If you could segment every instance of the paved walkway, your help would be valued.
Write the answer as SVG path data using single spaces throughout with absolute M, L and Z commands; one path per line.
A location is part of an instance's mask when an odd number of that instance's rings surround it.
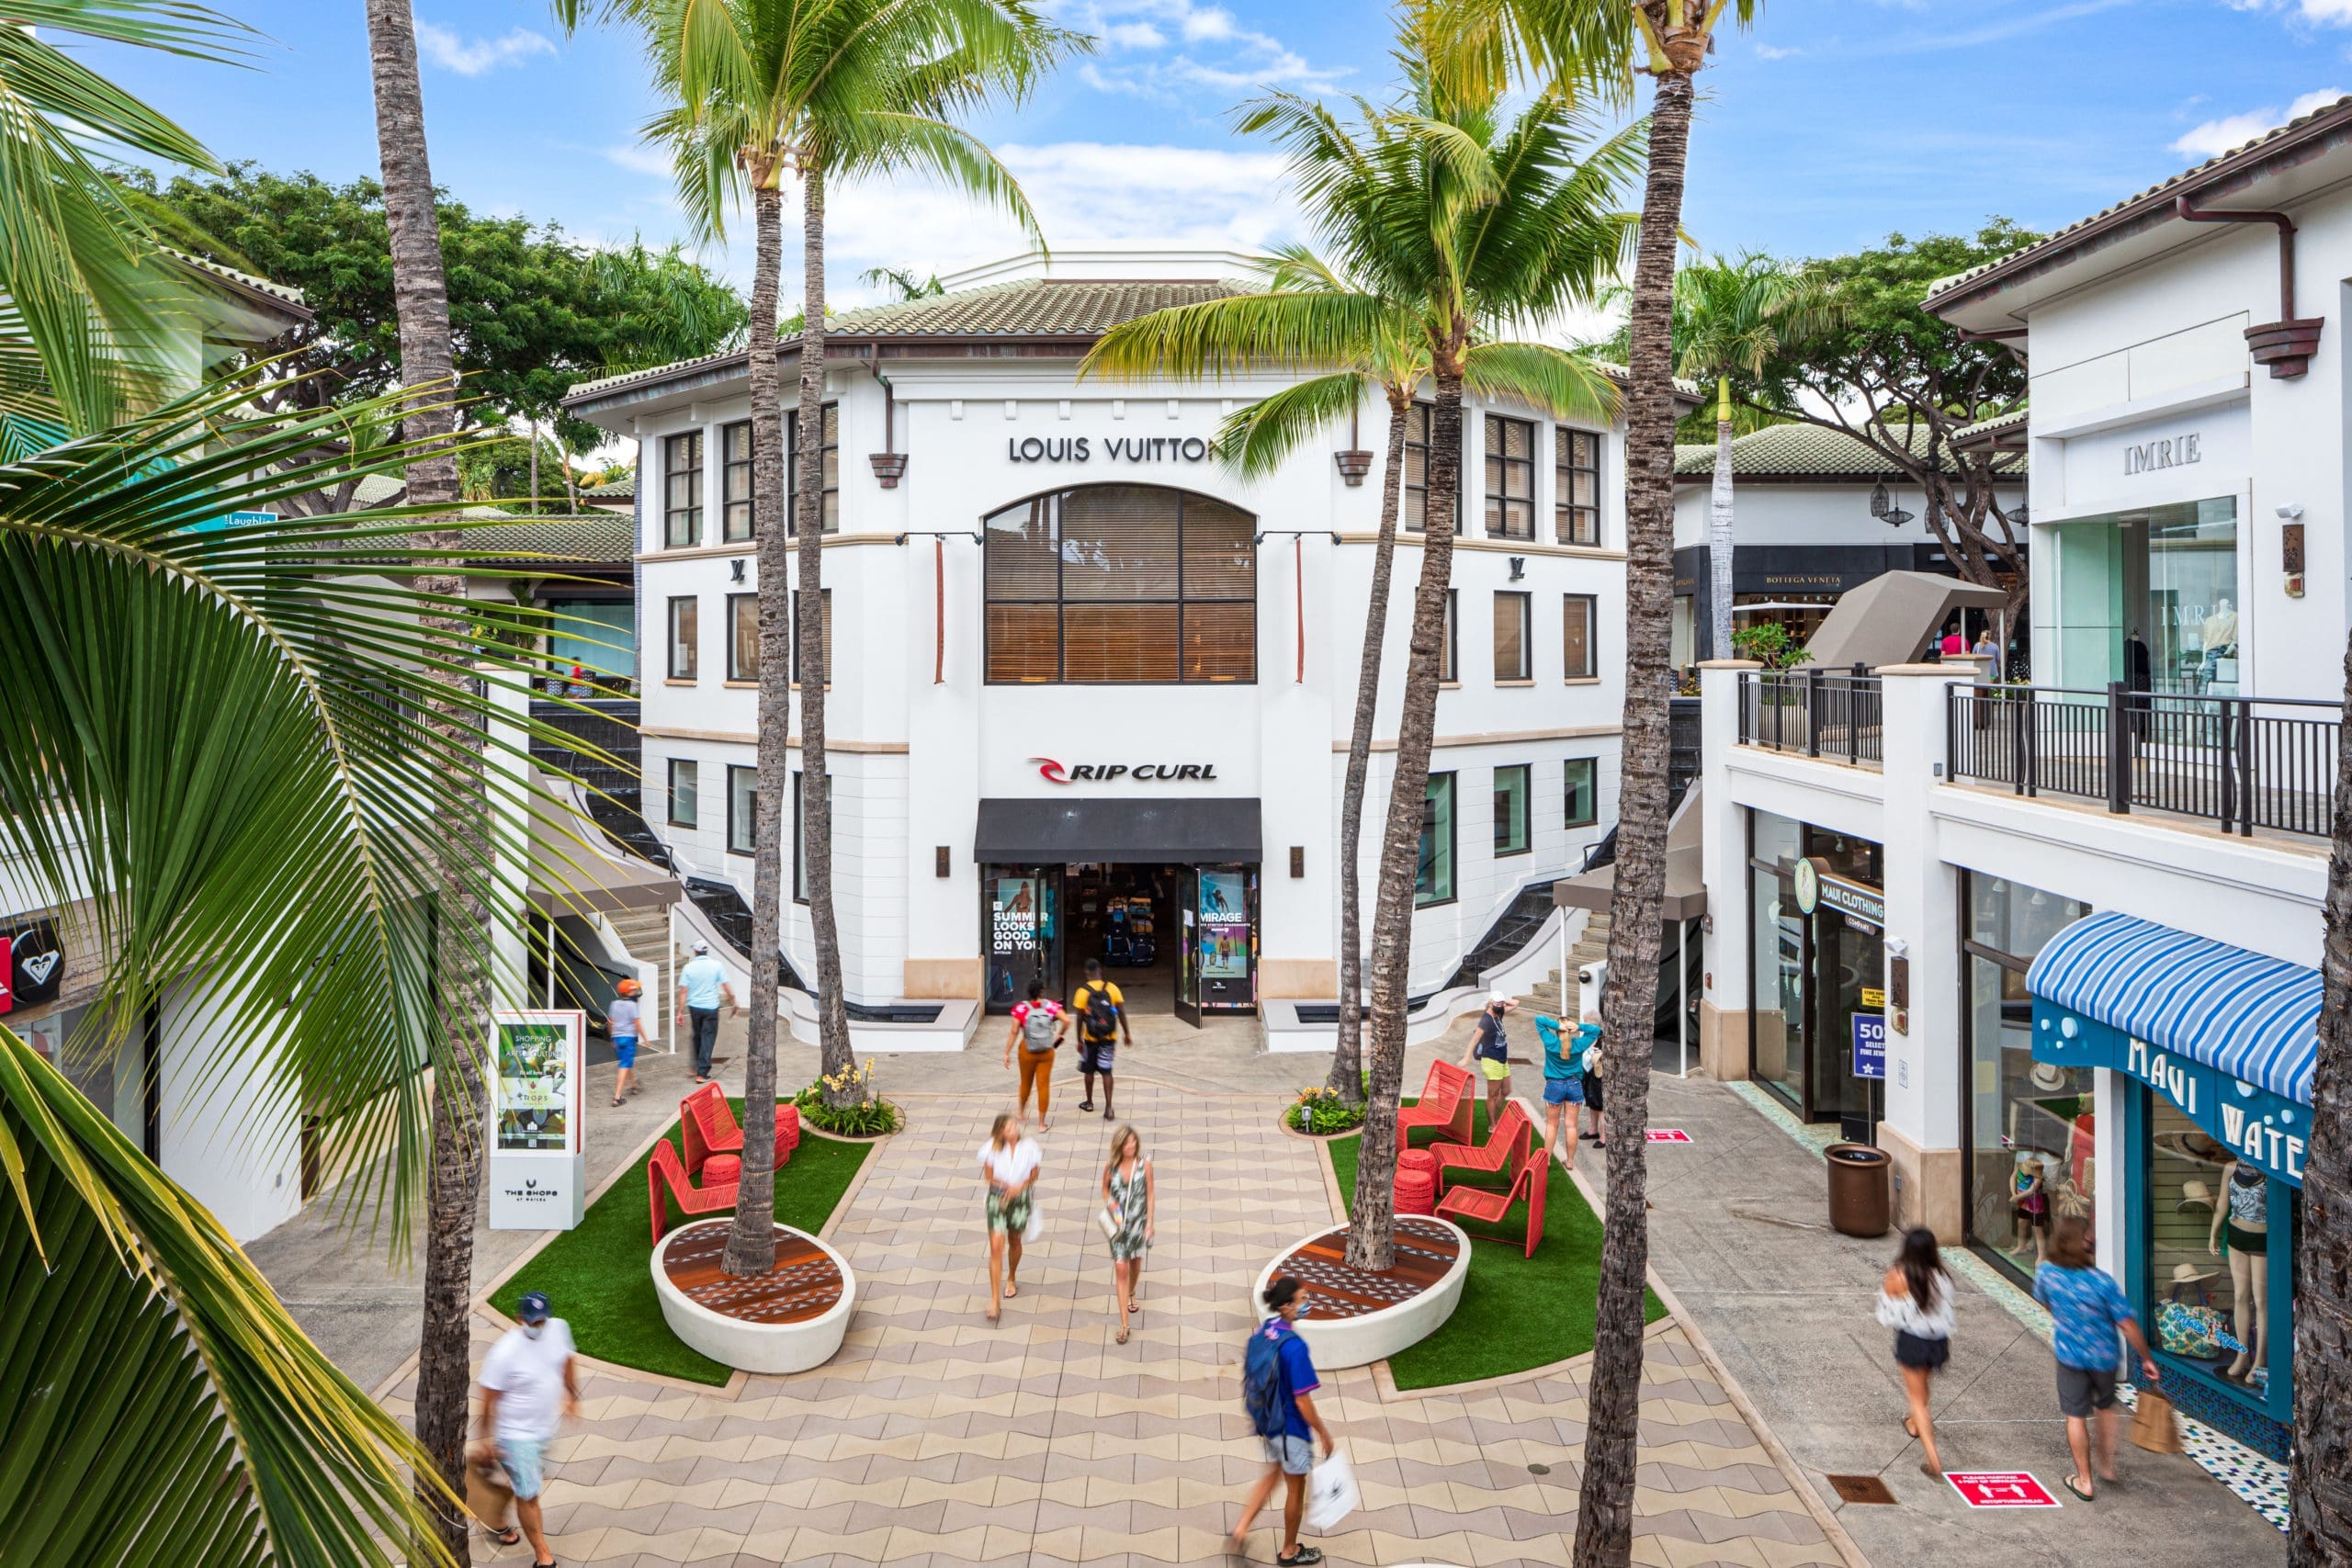
M 1074 1114 L 1046 1138 L 1047 1230 L 999 1328 L 986 1325 L 977 1179 L 968 1170 L 998 1094 L 908 1095 L 911 1130 L 880 1147 L 832 1235 L 859 1274 L 861 1305 L 844 1350 L 826 1368 L 788 1379 L 750 1378 L 725 1391 L 698 1390 L 609 1370 L 588 1378 L 583 1416 L 558 1443 L 548 1512 L 564 1563 L 1148 1564 L 1215 1562 L 1258 1461 L 1239 1409 L 1238 1372 L 1248 1284 L 1271 1252 L 1334 1216 L 1318 1149 L 1272 1125 L 1282 1098 L 1148 1082 L 1136 1070 L 1121 1108 L 1143 1131 L 1164 1190 L 1136 1335 L 1116 1347 L 1107 1258 L 1087 1218 L 1084 1198 L 1109 1128 Z M 1384 1397 L 1369 1369 L 1329 1376 L 1322 1408 L 1357 1463 L 1366 1506 L 1321 1545 L 1335 1563 L 1565 1564 L 1570 1551 L 1585 1407 L 1581 1370 L 1569 1370 L 1466 1393 Z M 1697 1348 L 1671 1321 L 1653 1332 L 1646 1359 L 1635 1561 L 1658 1565 L 1838 1563 L 1842 1559 Z M 1279 1542 L 1262 1519 L 1250 1556 L 1270 1562 Z M 403 1379 L 388 1402 L 404 1414 L 411 1385 Z
M 1691 1145 L 1652 1145 L 1648 1187 L 1653 1270 L 1673 1291 L 1761 1416 L 1873 1562 L 1954 1562 L 1954 1530 L 1966 1532 L 1962 1561 L 2064 1563 L 2070 1568 L 2139 1568 L 2192 1561 L 2258 1566 L 2285 1561 L 2279 1532 L 2188 1459 L 2121 1447 L 2121 1483 L 2086 1507 L 2059 1490 L 2072 1467 L 2055 1400 L 2052 1355 L 2045 1340 L 2003 1305 L 1986 1265 L 1960 1269 L 1952 1360 L 1936 1381 L 1933 1407 L 1941 1458 L 1948 1470 L 2030 1470 L 2065 1505 L 2060 1509 L 1970 1511 L 1948 1486 L 1920 1473 L 1921 1449 L 1901 1428 L 1906 1404 L 1891 1356 L 1891 1335 L 1874 1322 L 1874 1299 L 1895 1239 L 1853 1240 L 1826 1227 L 1825 1168 L 1818 1157 L 1721 1084 L 1654 1077 L 1650 1124 L 1689 1130 Z M 1895 1495 L 1896 1506 L 1838 1506 L 1825 1474 L 1879 1475 Z M 1586 1156 L 1585 1173 L 1599 1182 L 1600 1161 Z

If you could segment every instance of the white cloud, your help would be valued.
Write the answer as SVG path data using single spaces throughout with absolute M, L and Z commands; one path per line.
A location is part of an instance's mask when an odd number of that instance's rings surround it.
M 2170 144 L 2172 151 L 2203 161 L 2240 146 L 2273 129 L 2335 102 L 2344 95 L 2340 88 L 2329 87 L 2301 95 L 2282 112 L 2273 106 L 2210 119 L 2194 127 Z M 2352 0 L 2343 0 L 2348 15 L 2352 13 Z
M 421 55 L 437 66 L 468 77 L 476 76 L 537 54 L 556 54 L 555 44 L 543 35 L 517 27 L 500 38 L 466 40 L 455 32 L 421 19 L 415 23 L 415 36 Z
M 1767 62 L 1776 62 L 1798 56 L 1804 52 L 1802 49 L 1791 47 L 1777 47 L 1758 42 L 1753 47 L 1758 58 Z
M 661 149 L 641 143 L 612 145 L 602 150 L 604 156 L 617 166 L 635 173 L 666 176 L 674 174 L 674 164 L 670 155 Z
M 1064 24 L 1102 38 L 1114 51 L 1132 57 L 1123 61 L 1089 61 L 1080 65 L 1079 79 L 1097 91 L 1173 101 L 1193 96 L 1203 90 L 1228 94 L 1280 85 L 1311 92 L 1330 88 L 1349 73 L 1348 67 L 1318 66 L 1273 35 L 1245 25 L 1227 7 L 1191 0 L 1069 0 L 1057 14 Z M 1163 58 L 1134 59 L 1170 48 L 1171 38 L 1185 47 Z
M 2281 11 L 2304 23 L 2326 26 L 2352 26 L 2352 0 L 2231 0 L 2233 8 L 2248 11 Z

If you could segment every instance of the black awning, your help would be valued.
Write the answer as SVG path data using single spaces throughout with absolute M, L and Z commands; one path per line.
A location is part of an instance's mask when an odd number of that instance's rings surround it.
M 980 802 L 975 844 L 976 862 L 1006 864 L 1094 862 L 1258 863 L 1261 861 L 1261 803 L 1257 797 L 1143 799 L 1091 797 L 1068 799 L 984 799 Z

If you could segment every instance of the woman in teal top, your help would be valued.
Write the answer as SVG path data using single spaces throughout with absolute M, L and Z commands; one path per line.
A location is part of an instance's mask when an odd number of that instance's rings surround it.
M 1576 1143 L 1575 1107 L 1583 1103 L 1581 1044 L 1586 1031 L 1580 1028 L 1572 1039 L 1563 1040 L 1561 1021 L 1540 1014 L 1534 1021 L 1544 1053 L 1544 1096 L 1546 1108 L 1546 1144 L 1566 1165 L 1573 1162 Z

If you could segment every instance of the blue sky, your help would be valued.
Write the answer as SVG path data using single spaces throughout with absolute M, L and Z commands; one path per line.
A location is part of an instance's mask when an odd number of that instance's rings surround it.
M 1996 211 L 2038 227 L 2068 223 L 2278 121 L 2307 97 L 2352 86 L 2352 0 L 1770 0 L 1757 28 L 1724 41 L 1693 141 L 1685 227 L 1705 247 L 1823 254 L 1872 243 L 1886 232 L 1966 229 Z M 1057 0 L 1058 17 L 1102 39 L 1096 54 L 1060 73 L 1032 104 L 978 126 L 1024 181 L 1054 243 L 1137 238 L 1251 245 L 1296 231 L 1274 156 L 1229 134 L 1223 113 L 1263 83 L 1303 91 L 1383 93 L 1391 75 L 1385 10 L 1365 0 Z M 542 0 L 416 0 L 435 176 L 473 207 L 553 220 L 589 239 L 687 238 L 660 160 L 638 144 L 634 130 L 650 108 L 638 56 L 624 36 L 594 32 L 564 39 Z M 376 170 L 362 6 L 355 0 L 214 0 L 268 36 L 249 71 L 108 49 L 93 62 L 190 127 L 220 155 L 345 179 Z M 865 296 L 856 272 L 880 263 L 938 270 L 1019 248 L 1010 224 L 933 190 L 866 188 L 839 191 L 833 203 L 833 292 L 846 300 Z M 748 265 L 740 242 L 709 256 L 741 277 Z

